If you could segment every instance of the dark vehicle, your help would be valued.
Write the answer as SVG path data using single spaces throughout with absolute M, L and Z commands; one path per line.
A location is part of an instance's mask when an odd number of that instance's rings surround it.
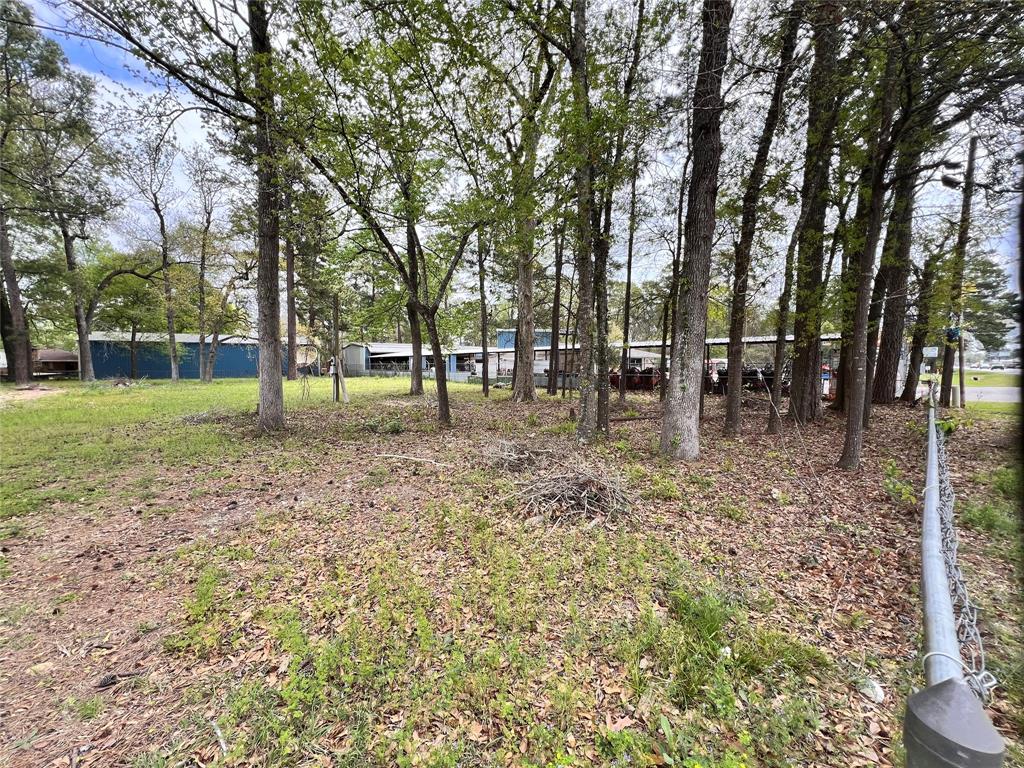
M 753 366 L 744 366 L 742 373 L 742 380 L 743 388 L 747 390 L 769 392 L 773 384 L 775 374 L 773 366 L 770 364 L 760 368 Z M 728 391 L 728 367 L 723 364 L 711 365 L 705 375 L 705 393 L 709 394 L 726 395 Z M 788 395 L 790 384 L 789 365 L 783 368 L 782 394 Z
M 658 370 L 652 367 L 641 369 L 634 366 L 628 368 L 625 373 L 626 389 L 630 391 L 654 391 L 660 380 L 660 376 Z M 620 381 L 620 373 L 612 370 L 609 374 L 609 383 L 611 387 L 617 389 Z

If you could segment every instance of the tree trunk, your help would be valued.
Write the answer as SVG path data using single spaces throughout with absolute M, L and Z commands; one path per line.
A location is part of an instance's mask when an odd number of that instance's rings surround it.
M 199 338 L 198 343 L 198 355 L 199 377 L 200 382 L 206 382 L 206 340 L 207 322 L 206 299 L 206 277 L 209 240 L 209 234 L 212 222 L 212 210 L 208 209 L 205 213 L 204 225 L 200 243 L 200 255 L 198 275 L 198 289 L 197 302 Z
M 626 277 L 623 313 L 623 338 L 619 377 L 618 396 L 620 404 L 626 401 L 626 376 L 629 360 L 629 352 L 632 270 L 637 213 L 637 201 L 636 186 L 639 169 L 639 145 L 634 152 L 630 182 L 630 195 L 627 246 Z
M 484 397 L 489 397 L 489 360 L 488 341 L 489 333 L 485 286 L 485 269 L 486 253 L 482 233 L 478 233 L 478 242 L 477 253 L 480 311 L 480 325 L 483 368 L 482 375 L 482 389 Z
M 451 426 L 451 420 L 449 396 L 447 388 L 446 363 L 443 353 L 436 321 L 436 312 L 427 312 L 424 316 L 434 361 L 435 379 L 438 403 L 438 419 L 440 424 L 445 427 Z
M 138 340 L 139 330 L 139 324 L 133 320 L 132 323 L 132 333 L 131 337 L 128 341 L 128 378 L 134 381 L 139 377 L 139 344 Z
M 409 395 L 414 396 L 424 395 L 423 379 L 422 331 L 420 325 L 420 318 L 413 302 L 411 301 L 406 305 L 410 331 L 410 338 L 412 346 L 412 358 L 410 368 L 410 386 Z M 435 369 L 437 364 L 435 360 Z
M 839 115 L 841 98 L 837 73 L 838 52 L 841 45 L 841 12 L 837 4 L 817 3 L 810 14 L 814 38 L 814 60 L 809 77 L 807 135 L 801 196 L 802 205 L 796 267 L 795 293 L 794 354 L 789 415 L 800 424 L 818 419 L 821 412 L 820 338 L 822 321 L 824 241 L 824 221 L 829 200 L 828 179 L 835 130 Z
M 904 402 L 913 404 L 917 397 L 916 393 L 920 375 L 920 370 L 923 360 L 923 352 L 930 328 L 932 308 L 932 293 L 939 261 L 941 260 L 942 247 L 928 252 L 919 284 L 915 320 L 913 328 L 907 375 L 900 398 Z
M 608 342 L 608 272 L 609 240 L 600 236 L 594 246 L 594 287 L 596 332 L 595 337 L 595 365 L 597 372 L 597 392 L 596 431 L 606 436 L 609 432 L 609 378 L 610 358 Z
M 561 287 L 565 240 L 564 233 L 564 226 L 561 226 L 556 234 L 555 245 L 555 275 L 551 327 L 551 341 L 549 353 L 549 364 L 547 388 L 547 393 L 552 396 L 558 394 L 558 381 L 561 368 L 560 349 L 560 339 L 561 327 L 560 323 L 561 311 Z
M 565 398 L 567 393 L 568 375 L 574 375 L 574 389 L 578 368 L 578 358 L 576 352 L 578 333 L 578 288 L 576 284 L 576 269 L 574 260 L 574 269 L 570 278 L 569 295 L 566 311 L 566 329 L 565 333 L 566 349 L 566 363 L 563 372 L 561 388 L 561 398 Z M 575 298 L 577 302 L 576 312 L 573 311 L 573 302 Z M 570 350 L 572 355 L 572 365 L 568 365 Z M 571 339 L 569 328 L 570 322 L 572 326 Z M 571 389 L 569 393 L 571 398 Z
M 535 232 L 537 222 L 535 210 L 536 204 L 534 191 L 537 149 L 540 137 L 540 131 L 535 119 L 528 117 L 524 122 L 522 141 L 524 157 L 514 182 L 516 191 L 515 245 L 517 256 L 517 287 L 518 323 L 516 360 L 512 391 L 513 400 L 517 402 L 532 402 L 537 398 L 533 372 L 534 368 L 535 346 L 534 332 L 535 328 L 533 293 Z
M 8 360 L 9 376 L 19 386 L 27 386 L 32 379 L 31 343 L 19 284 L 13 261 L 13 247 L 11 242 L 6 209 L 0 204 L 0 266 L 2 270 L 9 314 L 9 332 L 4 338 L 4 345 Z
M 65 221 L 61 217 L 59 224 L 68 275 L 73 295 L 74 311 L 79 357 L 79 380 L 88 382 L 95 381 L 95 376 L 92 360 L 89 340 L 90 324 L 86 310 L 86 302 L 83 293 L 84 288 L 81 276 L 78 271 L 77 259 L 74 250 L 75 237 L 71 233 Z
M 889 404 L 895 401 L 899 363 L 902 352 L 907 302 L 907 287 L 911 265 L 912 226 L 917 178 L 917 173 L 911 170 L 918 164 L 920 157 L 919 153 L 902 153 L 896 164 L 897 183 L 894 188 L 894 201 L 886 238 L 886 245 L 883 249 L 883 259 L 889 258 L 891 272 L 884 308 L 882 329 L 872 387 L 872 398 L 875 403 Z
M 2 340 L 4 350 L 7 355 L 7 379 L 17 381 L 19 378 L 19 370 L 20 362 L 14 354 L 13 331 L 10 310 L 5 290 L 0 289 L 0 340 Z
M 176 344 L 174 298 L 169 271 L 165 260 L 165 266 L 162 272 L 162 280 L 164 293 L 168 339 L 168 347 L 170 366 L 170 377 L 173 384 L 179 381 L 179 367 L 178 352 Z
M 892 268 L 886 261 L 885 247 L 883 246 L 882 262 L 875 274 L 874 281 L 869 301 L 867 320 L 867 339 L 865 357 L 864 388 L 864 401 L 862 419 L 864 429 L 869 428 L 871 396 L 874 378 L 875 360 L 877 350 L 881 318 L 886 295 L 890 289 L 890 283 L 892 276 Z
M 773 363 L 773 376 L 770 394 L 769 415 L 767 429 L 767 434 L 778 434 L 781 430 L 781 417 L 783 378 L 786 355 L 786 341 L 794 278 L 794 265 L 799 238 L 803 225 L 802 220 L 798 220 L 790 239 L 785 258 L 783 287 L 779 300 Z
M 667 396 L 668 378 L 669 372 L 666 357 L 666 352 L 675 346 L 676 332 L 675 330 L 678 304 L 679 284 L 679 276 L 682 259 L 684 206 L 687 175 L 686 171 L 691 159 L 689 154 L 685 161 L 680 183 L 679 193 L 676 209 L 676 239 L 669 288 L 669 311 L 668 338 L 663 337 L 660 374 L 659 398 L 663 403 Z
M 846 384 L 847 400 L 847 419 L 843 451 L 837 465 L 842 469 L 855 470 L 859 468 L 865 422 L 865 403 L 867 399 L 869 343 L 872 290 L 875 256 L 884 216 L 885 181 L 893 146 L 890 135 L 896 103 L 896 54 L 889 53 L 871 112 L 870 125 L 878 127 L 869 138 L 866 153 L 872 164 L 869 183 L 859 188 L 860 201 L 866 198 L 867 212 L 863 229 L 854 230 L 855 241 L 860 247 L 850 256 L 850 261 L 857 264 L 857 286 L 850 356 L 850 377 Z
M 745 325 L 748 282 L 752 249 L 757 219 L 757 208 L 761 195 L 771 147 L 780 118 L 786 86 L 793 68 L 793 58 L 800 25 L 802 6 L 798 0 L 791 8 L 783 27 L 779 67 L 777 71 L 771 99 L 743 197 L 740 236 L 735 253 L 728 352 L 728 376 L 725 425 L 724 432 L 726 436 L 738 436 L 741 431 L 742 376 L 743 338 Z
M 573 100 L 577 113 L 573 125 L 573 149 L 576 157 L 575 180 L 577 202 L 576 233 L 578 288 L 577 322 L 579 337 L 579 365 L 578 386 L 580 394 L 580 408 L 576 431 L 577 439 L 582 443 L 591 442 L 597 427 L 595 400 L 594 357 L 594 324 L 593 320 L 594 284 L 592 253 L 593 166 L 594 160 L 591 132 L 591 110 L 588 66 L 586 0 L 572 0 L 573 31 L 569 60 L 572 73 Z
M 258 338 L 259 342 L 259 403 L 258 426 L 264 430 L 278 430 L 285 426 L 283 393 L 280 327 L 279 266 L 280 191 L 279 186 L 278 152 L 273 126 L 275 112 L 273 53 L 266 0 L 248 0 L 249 29 L 252 48 L 255 58 L 255 105 L 258 117 L 254 140 L 257 183 L 258 270 L 257 277 Z
M 287 344 L 287 380 L 294 380 L 298 379 L 297 366 L 297 325 L 295 291 L 295 254 L 294 245 L 291 235 L 285 239 L 286 269 L 286 310 Z
M 950 322 L 956 322 L 958 330 L 962 334 L 963 307 L 962 301 L 967 245 L 968 247 L 972 200 L 974 188 L 974 171 L 978 137 L 972 136 L 970 141 L 958 234 L 953 254 L 953 269 L 954 281 L 951 293 L 949 311 Z M 940 406 L 949 407 L 953 376 L 954 361 L 958 346 L 958 341 L 952 341 L 947 337 L 944 342 L 940 397 Z
M 694 94 L 694 115 L 692 123 L 692 143 L 693 169 L 688 195 L 685 229 L 685 254 L 681 271 L 681 290 L 676 321 L 676 339 L 672 350 L 671 377 L 664 411 L 661 438 L 661 453 L 689 461 L 699 457 L 699 423 L 712 245 L 714 235 L 719 166 L 722 150 L 720 126 L 723 103 L 721 87 L 727 57 L 729 28 L 732 15 L 732 6 L 730 0 L 704 0 L 702 17 L 703 37 L 700 62 Z

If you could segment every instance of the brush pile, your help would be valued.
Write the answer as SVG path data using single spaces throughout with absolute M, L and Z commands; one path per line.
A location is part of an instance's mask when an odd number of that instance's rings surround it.
M 625 517 L 629 512 L 628 499 L 619 480 L 609 474 L 605 468 L 585 465 L 569 466 L 558 464 L 554 472 L 542 475 L 520 482 L 513 498 L 522 514 L 529 518 L 538 516 L 557 522 L 576 522 L 600 519 L 613 520 Z

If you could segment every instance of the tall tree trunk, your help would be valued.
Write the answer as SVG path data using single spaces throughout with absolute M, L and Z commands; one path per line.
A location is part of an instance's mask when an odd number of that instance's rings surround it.
M 18 369 L 21 363 L 14 354 L 13 329 L 11 322 L 10 310 L 5 289 L 0 289 L 0 340 L 2 340 L 4 350 L 7 355 L 7 378 L 17 381 L 20 375 Z
M 514 341 L 513 350 L 513 355 L 512 378 L 513 383 L 517 380 L 521 367 L 519 363 L 519 353 L 522 341 L 522 327 L 521 318 L 517 317 Z
M 779 66 L 776 75 L 772 95 L 743 197 L 740 236 L 735 252 L 728 352 L 728 378 L 724 434 L 737 437 L 741 431 L 742 376 L 743 338 L 745 325 L 748 284 L 752 248 L 757 220 L 757 209 L 763 187 L 771 146 L 781 114 L 784 94 L 793 66 L 794 53 L 801 20 L 802 4 L 797 0 L 790 9 L 783 27 Z
M 569 290 L 569 297 L 566 309 L 566 323 L 565 338 L 566 356 L 561 385 L 561 397 L 565 399 L 567 392 L 567 387 L 570 375 L 573 376 L 574 386 L 578 368 L 578 358 L 576 352 L 576 348 L 578 333 L 578 305 L 574 313 L 573 306 L 574 299 L 577 299 L 576 270 L 574 260 L 574 268 L 570 277 Z M 572 365 L 568 363 L 571 355 Z
M 882 263 L 886 270 L 884 302 L 880 308 L 883 312 L 880 340 L 876 343 L 869 336 L 869 368 L 866 382 L 865 429 L 870 415 L 871 402 L 887 404 L 896 400 L 896 382 L 903 342 L 906 307 L 906 293 L 911 263 L 912 224 L 918 173 L 916 169 L 922 154 L 920 141 L 911 137 L 912 144 L 902 140 L 894 168 L 893 202 L 882 252 Z M 873 347 L 877 347 L 877 363 L 870 365 Z M 878 337 L 878 320 L 872 336 Z
M 857 287 L 850 358 L 850 378 L 846 385 L 847 397 L 847 419 L 843 451 L 837 465 L 842 469 L 855 470 L 859 468 L 862 449 L 867 393 L 868 360 L 873 268 L 884 215 L 885 179 L 894 146 L 890 136 L 896 103 L 896 53 L 889 53 L 871 112 L 870 126 L 878 126 L 868 141 L 867 156 L 873 160 L 869 184 L 861 186 L 858 192 L 862 201 L 866 196 L 867 214 L 863 229 L 854 230 L 854 238 L 859 247 L 851 256 L 851 263 L 857 262 Z
M 770 392 L 769 415 L 767 429 L 767 434 L 778 434 L 781 430 L 781 417 L 783 378 L 786 356 L 786 338 L 788 334 L 788 328 L 794 278 L 794 265 L 797 247 L 804 223 L 800 218 L 793 230 L 787 249 L 784 266 L 783 287 L 778 304 L 778 314 L 773 362 L 773 377 Z
M 517 213 L 515 221 L 515 244 L 517 255 L 517 287 L 518 323 L 516 360 L 512 396 L 515 402 L 530 402 L 536 399 L 534 376 L 535 341 L 534 336 L 535 325 L 533 293 L 535 232 L 537 222 L 535 209 L 536 205 L 534 188 L 537 154 L 540 132 L 534 115 L 530 115 L 524 122 L 522 141 L 524 154 L 522 165 L 518 168 L 515 183 L 517 191 Z
M 635 234 L 637 219 L 637 200 L 636 187 L 639 170 L 639 157 L 640 147 L 636 146 L 634 153 L 630 182 L 630 195 L 627 246 L 626 277 L 623 313 L 623 337 L 620 367 L 618 392 L 619 402 L 624 403 L 626 399 L 626 377 L 629 359 L 632 270 Z
M 578 276 L 578 297 L 577 324 L 579 336 L 579 371 L 577 384 L 580 392 L 580 409 L 576 433 L 578 440 L 585 444 L 593 439 L 597 426 L 594 369 L 594 329 L 593 312 L 595 284 L 592 257 L 593 234 L 592 229 L 594 151 L 591 134 L 591 112 L 588 61 L 586 0 L 572 0 L 573 31 L 569 60 L 572 73 L 573 100 L 576 112 L 573 135 L 573 149 L 576 157 L 575 180 L 577 202 L 576 231 L 576 260 Z
M 201 383 L 206 381 L 206 339 L 207 323 L 206 292 L 206 278 L 209 243 L 209 235 L 212 223 L 212 209 L 208 208 L 205 212 L 204 224 L 200 242 L 200 254 L 198 274 L 197 308 L 198 314 L 198 329 L 199 333 L 198 350 L 199 379 Z
M 899 365 L 903 344 L 907 302 L 907 290 L 911 261 L 912 229 L 917 173 L 910 173 L 905 180 L 899 177 L 900 162 L 897 166 L 898 181 L 894 193 L 894 211 L 890 221 L 887 241 L 891 235 L 895 241 L 892 247 L 892 272 L 884 307 L 882 330 L 873 382 L 873 402 L 880 404 L 889 404 L 895 401 Z
M 79 356 L 79 380 L 88 382 L 95 381 L 95 377 L 89 340 L 90 324 L 86 309 L 86 300 L 83 294 L 84 290 L 75 252 L 75 237 L 71 233 L 62 215 L 59 219 L 59 224 L 68 275 L 73 295 L 74 312 Z
M 693 170 L 688 195 L 685 229 L 685 254 L 681 271 L 681 288 L 676 323 L 676 340 L 672 350 L 671 377 L 663 417 L 660 449 L 664 454 L 688 460 L 699 457 L 699 424 L 712 244 L 714 234 L 719 167 L 722 150 L 720 126 L 723 103 L 721 87 L 727 57 L 729 28 L 733 10 L 730 0 L 704 0 L 702 17 L 703 35 L 701 55 L 694 96 L 694 115 L 692 123 L 692 140 Z
M 287 350 L 287 380 L 294 380 L 298 379 L 297 364 L 297 325 L 295 287 L 295 253 L 293 240 L 290 234 L 285 241 L 286 267 L 286 306 Z
M 257 185 L 258 270 L 257 277 L 257 292 L 259 357 L 259 403 L 258 426 L 264 430 L 276 430 L 285 426 L 283 391 L 280 328 L 279 267 L 280 192 L 279 187 L 278 149 L 273 124 L 275 120 L 273 48 L 269 28 L 268 10 L 265 0 L 247 0 L 251 46 L 254 54 L 256 85 L 254 99 L 258 119 L 254 138 Z
M 663 402 L 667 391 L 667 356 L 669 333 L 669 328 L 671 311 L 670 306 L 672 302 L 671 298 L 667 297 L 663 303 L 661 323 L 662 332 L 660 357 L 659 366 L 659 401 Z
M 876 272 L 869 302 L 867 321 L 867 334 L 865 358 L 864 383 L 864 401 L 862 417 L 863 428 L 867 429 L 869 425 L 871 409 L 871 396 L 882 313 L 886 296 L 889 292 L 892 275 L 892 267 L 886 260 L 886 249 L 883 244 L 882 262 Z
M 565 234 L 563 225 L 558 228 L 555 238 L 555 274 L 551 326 L 551 340 L 549 352 L 549 365 L 548 372 L 547 393 L 552 396 L 558 394 L 558 382 L 561 363 L 559 352 L 561 344 L 560 340 L 561 326 L 560 322 L 561 314 L 561 286 L 564 255 Z
M 439 332 L 436 321 L 436 311 L 425 313 L 424 318 L 426 325 L 434 361 L 435 379 L 438 403 L 438 421 L 443 427 L 451 426 L 451 419 L 449 395 L 447 387 L 446 364 L 442 349 Z
M 138 378 L 137 358 L 137 339 L 138 323 L 133 321 L 131 325 L 130 342 L 130 366 L 129 375 L 130 379 L 135 380 Z
M 482 389 L 484 397 L 489 397 L 489 356 L 488 345 L 489 329 L 485 287 L 485 268 L 486 254 L 483 234 L 478 232 L 477 262 L 478 268 L 479 295 L 480 307 L 480 324 L 482 359 L 483 363 L 482 380 Z
M 163 208 L 159 197 L 156 193 L 152 193 L 150 203 L 159 223 L 162 284 L 164 295 L 166 322 L 168 338 L 168 355 L 170 363 L 170 380 L 174 383 L 179 382 L 179 358 L 176 344 L 175 323 L 175 311 L 173 289 L 170 272 L 170 246 L 166 220 Z
M 809 77 L 807 135 L 801 196 L 801 227 L 798 244 L 795 287 L 794 357 L 789 412 L 789 416 L 801 424 L 816 420 L 821 412 L 820 338 L 822 321 L 824 241 L 824 222 L 829 198 L 828 181 L 830 164 L 841 99 L 838 72 L 838 52 L 841 45 L 841 10 L 836 3 L 820 2 L 814 5 L 810 14 L 814 38 L 814 60 Z
M 409 395 L 416 396 L 424 394 L 423 379 L 422 331 L 420 324 L 420 318 L 414 304 L 410 301 L 407 305 L 407 313 L 410 331 L 410 338 L 412 346 L 412 358 L 410 368 L 410 386 Z
M 27 386 L 32 379 L 31 343 L 19 284 L 13 261 L 13 247 L 8 226 L 7 210 L 0 204 L 0 266 L 2 270 L 9 314 L 9 333 L 4 338 L 4 345 L 8 360 L 9 374 L 18 386 Z
M 179 382 L 179 365 L 178 352 L 176 344 L 174 298 L 169 269 L 165 266 L 162 272 L 162 280 L 166 311 L 166 322 L 168 337 L 168 347 L 170 366 L 170 378 L 172 382 Z
M 972 136 L 970 141 L 958 234 L 953 253 L 953 271 L 954 279 L 948 312 L 951 323 L 955 322 L 961 335 L 963 314 L 962 298 L 967 249 L 969 238 L 972 199 L 974 188 L 974 174 L 978 137 Z M 950 406 L 954 360 L 958 347 L 958 341 L 951 340 L 947 337 L 944 342 L 940 397 L 940 405 L 946 408 Z
M 406 200 L 410 210 L 406 220 L 406 246 L 409 301 L 406 306 L 412 346 L 412 359 L 410 369 L 410 396 L 424 395 L 423 380 L 422 332 L 416 302 L 420 288 L 419 261 L 417 257 L 417 244 L 416 225 L 411 213 L 411 201 Z
M 683 254 L 683 240 L 684 206 L 686 194 L 687 170 L 691 157 L 688 153 L 684 166 L 680 181 L 679 193 L 676 208 L 676 231 L 675 250 L 673 254 L 671 274 L 669 288 L 669 312 L 670 316 L 668 325 L 669 339 L 663 338 L 660 371 L 660 377 L 659 398 L 662 402 L 666 399 L 669 373 L 666 355 L 675 345 L 679 287 L 679 277 Z
M 594 246 L 594 287 L 596 332 L 595 337 L 595 365 L 597 372 L 597 392 L 596 431 L 606 436 L 609 432 L 609 376 L 610 360 L 608 334 L 608 273 L 609 241 L 600 236 Z
M 923 360 L 923 352 L 930 328 L 933 302 L 933 289 L 939 261 L 945 244 L 941 248 L 928 251 L 920 280 L 912 336 L 907 375 L 900 398 L 904 402 L 913 404 L 917 397 L 916 393 L 920 375 L 920 370 Z

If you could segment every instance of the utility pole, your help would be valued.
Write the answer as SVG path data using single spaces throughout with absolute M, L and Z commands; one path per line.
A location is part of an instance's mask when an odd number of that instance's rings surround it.
M 959 374 L 960 408 L 966 408 L 965 393 L 964 345 L 962 324 L 964 314 L 963 299 L 966 253 L 968 243 L 972 200 L 974 189 L 975 159 L 979 138 L 973 135 L 970 140 L 957 240 L 954 249 L 954 260 L 955 278 L 951 296 L 951 311 L 956 317 L 956 338 L 952 338 L 948 332 L 944 345 L 940 398 L 940 406 L 950 407 L 954 361 L 958 349 L 960 370 Z

